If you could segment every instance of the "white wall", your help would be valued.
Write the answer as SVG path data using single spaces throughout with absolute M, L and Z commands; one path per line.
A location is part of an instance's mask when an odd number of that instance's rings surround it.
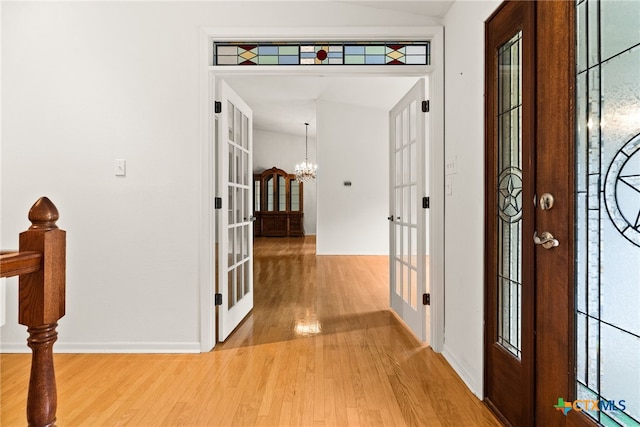
M 318 202 L 317 253 L 321 255 L 380 255 L 389 253 L 388 232 L 388 182 L 389 178 L 388 155 L 388 111 L 322 100 L 318 102 L 317 130 L 319 169 L 317 183 Z M 351 181 L 351 186 L 344 186 L 344 181 Z
M 500 3 L 499 1 L 459 1 L 454 4 L 445 17 L 445 159 L 447 163 L 457 157 L 457 173 L 446 178 L 451 179 L 452 195 L 445 195 L 445 341 L 443 354 L 475 394 L 481 398 L 483 393 L 483 296 L 484 268 L 483 264 L 484 192 L 484 22 Z
M 254 128 L 254 148 L 253 167 L 254 173 L 260 173 L 275 166 L 289 173 L 294 173 L 295 165 L 303 161 L 305 157 L 305 150 L 304 137 L 293 135 L 262 130 Z M 307 235 L 316 235 L 316 182 L 303 183 L 304 228 Z M 309 161 L 316 164 L 316 140 L 315 135 L 309 135 Z M 303 128 L 304 123 L 300 123 Z
M 199 86 L 200 29 L 205 26 L 275 26 L 306 25 L 311 15 L 314 23 L 336 26 L 401 26 L 433 24 L 423 17 L 340 3 L 314 2 L 57 2 L 2 2 L 2 11 L 2 144 L 1 148 L 2 248 L 17 248 L 17 233 L 27 228 L 26 211 L 39 196 L 46 195 L 60 208 L 60 226 L 68 231 L 67 314 L 61 321 L 57 351 L 200 351 L 199 270 L 200 176 L 200 92 L 207 89 Z M 7 282 L 7 324 L 2 327 L 2 350 L 25 350 L 25 328 L 17 324 L 17 286 L 14 278 Z M 114 177 L 115 158 L 127 159 L 127 177 Z M 366 186 L 360 177 L 344 176 L 354 181 L 351 194 Z M 330 200 L 333 183 L 327 175 L 325 195 Z M 386 211 L 375 214 L 385 223 Z
M 0 340 L 1 342 L 2 331 L 1 327 L 5 324 L 6 320 L 6 279 L 0 279 Z M 2 77 L 2 57 L 0 54 L 0 94 L 2 94 Z M 0 129 L 2 129 L 2 104 L 0 101 Z M 0 225 L 0 242 L 3 242 L 2 235 L 2 228 Z M 2 7 L 0 4 L 0 24 L 2 21 Z M 2 199 L 0 196 L 0 212 L 2 212 Z M 2 33 L 0 30 L 0 47 L 2 44 Z M 2 175 L 1 172 L 1 157 L 0 160 L 0 176 Z M 0 141 L 0 148 L 1 146 L 1 139 Z

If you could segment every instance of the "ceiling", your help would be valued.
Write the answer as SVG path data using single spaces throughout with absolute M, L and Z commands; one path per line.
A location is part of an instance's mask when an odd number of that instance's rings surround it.
M 317 101 L 327 101 L 390 110 L 417 81 L 418 77 L 327 77 L 298 75 L 294 76 L 254 76 L 228 76 L 224 79 L 252 109 L 255 129 L 295 135 L 305 135 L 305 122 L 310 123 L 309 132 L 311 136 L 315 135 Z
M 355 5 L 399 12 L 403 12 L 412 14 L 438 18 L 442 18 L 453 4 L 456 0 L 423 0 L 403 1 L 397 0 L 399 1 L 343 1 L 341 2 Z
M 315 135 L 316 125 L 316 104 L 320 100 L 366 106 L 390 110 L 413 85 L 417 81 L 417 77 L 349 77 L 321 76 L 316 75 L 289 75 L 285 76 L 267 75 L 239 75 L 225 76 L 224 80 L 236 91 L 253 110 L 254 128 L 263 130 L 296 135 L 305 135 L 305 122 L 310 123 L 309 132 L 311 136 Z M 392 1 L 346 1 L 338 2 L 352 4 L 356 6 L 408 13 L 432 18 L 441 19 L 456 0 L 439 1 L 434 0 Z

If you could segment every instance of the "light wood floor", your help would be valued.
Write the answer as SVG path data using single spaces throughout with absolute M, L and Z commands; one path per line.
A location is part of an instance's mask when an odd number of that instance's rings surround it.
M 55 354 L 58 385 L 58 427 L 138 426 L 498 426 L 498 421 L 466 387 L 442 357 L 418 342 L 388 310 L 387 257 L 315 257 L 315 241 L 309 237 L 292 239 L 257 239 L 255 245 L 255 309 L 227 341 L 206 354 L 174 355 Z M 29 355 L 1 355 L 1 426 L 24 426 Z

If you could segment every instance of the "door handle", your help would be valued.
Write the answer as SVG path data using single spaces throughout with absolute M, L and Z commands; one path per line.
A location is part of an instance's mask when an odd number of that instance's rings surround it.
M 559 246 L 559 242 L 551 233 L 546 231 L 541 233 L 539 236 L 536 231 L 534 231 L 533 241 L 537 245 L 542 245 L 543 248 L 548 249 Z
M 392 215 L 387 218 L 389 221 L 394 221 L 394 216 Z

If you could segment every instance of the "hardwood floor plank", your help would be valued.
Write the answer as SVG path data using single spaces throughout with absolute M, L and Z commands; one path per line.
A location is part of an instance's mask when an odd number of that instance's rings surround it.
M 316 256 L 314 238 L 256 239 L 254 248 L 255 308 L 229 338 L 210 353 L 177 355 L 139 354 L 55 354 L 58 383 L 58 423 L 59 427 L 171 426 L 266 426 L 325 427 L 356 426 L 500 426 L 492 414 L 468 389 L 443 358 L 418 341 L 389 310 L 388 257 L 354 256 Z M 0 358 L 0 426 L 23 426 L 30 356 L 25 354 L 2 354 Z

